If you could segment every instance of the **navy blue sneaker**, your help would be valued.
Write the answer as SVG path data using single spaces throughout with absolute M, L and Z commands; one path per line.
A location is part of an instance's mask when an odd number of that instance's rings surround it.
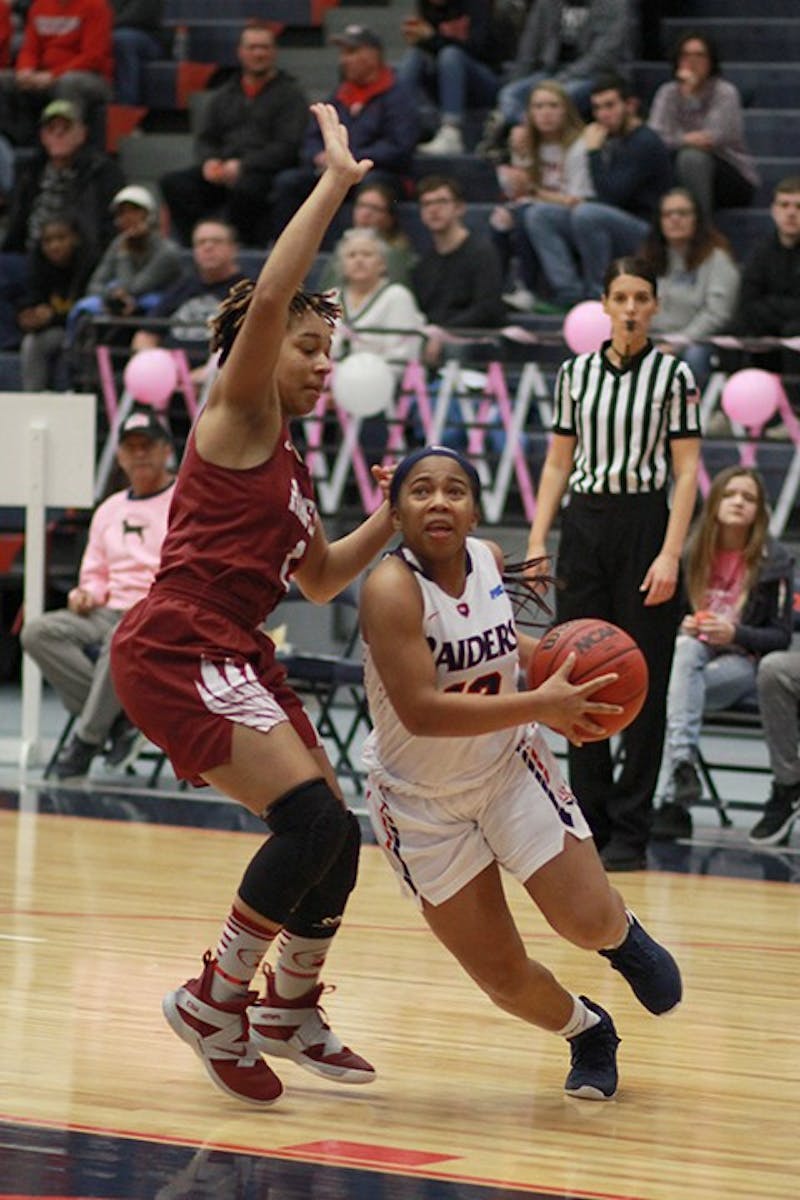
M 664 1015 L 677 1007 L 682 997 L 682 982 L 679 968 L 671 954 L 648 934 L 633 915 L 629 913 L 631 922 L 628 934 L 621 946 L 616 949 L 599 951 L 627 981 L 641 1004 L 654 1015 Z
M 612 1098 L 617 1090 L 618 1076 L 616 1061 L 617 1046 L 620 1042 L 612 1019 L 606 1011 L 582 995 L 581 999 L 588 1009 L 600 1016 L 600 1021 L 589 1029 L 569 1039 L 571 1059 L 571 1068 L 565 1083 L 565 1091 L 570 1096 L 592 1100 L 607 1100 Z

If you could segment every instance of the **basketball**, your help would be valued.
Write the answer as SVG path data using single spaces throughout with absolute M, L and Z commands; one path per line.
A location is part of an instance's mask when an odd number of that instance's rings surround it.
M 537 688 L 562 664 L 569 653 L 574 651 L 576 658 L 570 677 L 570 683 L 580 684 L 607 673 L 617 673 L 619 678 L 593 694 L 591 698 L 600 702 L 620 705 L 624 710 L 618 714 L 593 713 L 592 720 L 605 728 L 607 737 L 627 727 L 640 712 L 648 691 L 648 670 L 646 660 L 633 638 L 623 630 L 611 623 L 597 618 L 581 618 L 554 626 L 541 639 L 529 663 L 527 674 L 529 687 Z

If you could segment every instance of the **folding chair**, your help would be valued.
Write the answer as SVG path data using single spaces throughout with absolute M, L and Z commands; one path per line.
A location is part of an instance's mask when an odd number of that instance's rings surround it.
M 278 652 L 279 661 L 285 666 L 288 674 L 287 682 L 302 698 L 314 700 L 315 706 L 315 723 L 321 737 L 328 742 L 333 752 L 331 757 L 336 774 L 349 777 L 358 795 L 363 794 L 363 773 L 353 761 L 354 744 L 360 733 L 367 734 L 372 727 L 363 684 L 363 666 L 358 652 L 359 630 L 357 615 L 357 591 L 352 585 L 332 601 L 334 611 L 344 615 L 350 627 L 345 637 L 342 652 L 338 654 L 305 652 L 292 649 L 285 653 Z M 301 601 L 309 603 L 294 586 L 286 598 L 289 602 Z

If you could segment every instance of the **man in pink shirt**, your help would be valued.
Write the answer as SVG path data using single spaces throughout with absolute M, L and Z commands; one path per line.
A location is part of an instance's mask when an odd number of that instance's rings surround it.
M 117 766 L 121 748 L 130 743 L 132 729 L 115 694 L 109 670 L 109 650 L 114 629 L 125 612 L 148 592 L 158 566 L 174 487 L 171 465 L 172 442 L 152 410 L 133 410 L 120 427 L 117 459 L 131 486 L 109 496 L 94 512 L 76 586 L 68 593 L 66 609 L 51 611 L 25 624 L 20 637 L 24 649 L 39 666 L 45 679 L 53 686 L 68 711 L 77 717 L 73 738 L 57 758 L 53 772 L 59 780 L 86 776 L 93 760 L 112 739 L 108 757 Z M 95 661 L 86 653 L 88 648 L 98 652 Z

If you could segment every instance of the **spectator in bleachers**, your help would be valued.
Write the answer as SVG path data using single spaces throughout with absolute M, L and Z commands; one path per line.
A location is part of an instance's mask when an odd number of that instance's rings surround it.
M 582 298 L 600 299 L 607 264 L 617 257 L 633 254 L 647 233 L 660 198 L 672 181 L 670 156 L 661 138 L 644 124 L 638 114 L 638 102 L 627 83 L 618 77 L 598 78 L 590 96 L 595 120 L 584 128 L 581 141 L 586 152 L 593 195 L 581 198 L 580 191 L 572 192 L 563 203 L 555 200 L 542 204 L 541 188 L 532 194 L 538 200 L 524 218 L 531 242 L 558 304 L 568 304 Z
M 111 10 L 106 0 L 33 0 L 26 16 L 22 43 L 13 69 L 0 72 L 0 130 L 17 145 L 26 146 L 33 140 L 41 111 L 54 99 L 72 101 L 91 117 L 102 112 L 104 105 L 111 99 L 113 66 L 111 35 Z
M 243 27 L 238 46 L 239 72 L 210 93 L 197 138 L 198 165 L 168 173 L 159 181 L 176 233 L 184 244 L 190 244 L 192 227 L 200 220 L 214 214 L 233 224 L 243 244 L 260 245 L 266 238 L 272 186 L 277 174 L 296 163 L 308 120 L 308 101 L 296 81 L 277 66 L 276 36 L 267 22 L 252 19 Z
M 749 842 L 762 846 L 782 846 L 788 843 L 794 823 L 800 815 L 800 650 L 789 649 L 773 652 L 764 656 L 759 663 L 757 682 L 759 706 L 773 779 L 770 794 L 765 804 L 763 814 L 749 832 Z
M 551 250 L 553 229 L 568 231 L 571 211 L 594 193 L 588 162 L 588 150 L 582 136 L 584 126 L 577 109 L 562 86 L 554 81 L 543 81 L 530 94 L 525 122 L 512 130 L 509 139 L 511 164 L 498 167 L 498 176 L 511 204 L 495 208 L 490 219 L 495 231 L 526 239 L 555 306 L 564 311 L 583 298 L 584 290 L 572 258 L 567 263 L 556 247 Z
M 658 283 L 659 309 L 651 323 L 652 338 L 658 344 L 660 335 L 671 335 L 688 340 L 688 344 L 668 342 L 661 347 L 687 362 L 701 391 L 707 381 L 713 358 L 713 347 L 700 344 L 703 338 L 728 331 L 738 297 L 740 274 L 727 239 L 704 219 L 691 193 L 683 188 L 673 188 L 662 197 L 658 215 L 639 253 L 654 268 Z
M 55 216 L 80 214 L 84 227 L 92 232 L 99 250 L 104 249 L 114 232 L 110 203 L 124 183 L 120 168 L 112 158 L 87 144 L 87 128 L 77 107 L 68 100 L 54 100 L 42 111 L 40 128 L 41 152 L 18 168 L 8 207 L 8 219 L 0 257 L 0 347 L 13 348 L 19 345 L 19 331 L 16 321 L 16 308 L 24 292 L 27 276 L 26 253 L 36 244 L 45 221 Z
M 413 153 L 418 140 L 419 124 L 416 97 L 385 62 L 383 44 L 379 36 L 368 27 L 353 24 L 346 27 L 330 40 L 339 47 L 341 83 L 329 99 L 348 133 L 350 149 L 356 159 L 369 158 L 374 165 L 363 182 L 385 182 L 402 195 L 410 172 Z M 325 152 L 317 121 L 309 125 L 301 155 L 301 165 L 280 173 L 275 182 L 271 226 L 273 237 L 282 230 L 311 191 L 325 167 Z M 326 239 L 326 245 L 335 239 L 336 225 L 334 221 Z
M 768 536 L 769 510 L 763 481 L 757 471 L 736 464 L 721 471 L 713 480 L 701 514 L 688 539 L 685 556 L 688 614 L 684 617 L 676 643 L 668 690 L 666 748 L 670 772 L 667 797 L 654 816 L 652 836 L 661 838 L 690 837 L 693 824 L 689 807 L 701 799 L 702 790 L 696 766 L 703 711 L 724 709 L 745 700 L 755 700 L 758 658 L 771 651 L 785 650 L 791 639 L 793 623 L 793 559 L 785 546 Z
M 800 175 L 782 179 L 776 186 L 770 211 L 775 229 L 756 245 L 744 266 L 738 307 L 733 325 L 733 331 L 743 337 L 794 337 L 800 334 Z
M 582 114 L 588 115 L 591 89 L 597 76 L 623 72 L 632 55 L 632 38 L 627 0 L 585 0 L 581 4 L 563 0 L 535 0 L 526 20 L 513 69 L 513 79 L 500 89 L 497 108 L 487 122 L 479 150 L 491 154 L 501 147 L 510 128 L 523 119 L 532 89 L 544 80 L 551 79 L 560 82 Z
M 470 231 L 464 222 L 466 207 L 460 184 L 451 177 L 432 175 L 421 180 L 418 186 L 419 206 L 422 223 L 431 235 L 433 246 L 422 254 L 412 273 L 413 289 L 419 304 L 431 323 L 444 329 L 462 329 L 501 326 L 505 316 L 502 294 L 502 272 L 499 257 L 490 240 Z M 424 358 L 428 366 L 436 366 L 447 344 L 441 336 L 431 334 L 425 347 Z
M 84 311 L 103 312 L 128 318 L 136 313 L 152 311 L 161 300 L 163 292 L 177 280 L 182 272 L 181 251 L 175 243 L 161 234 L 157 227 L 157 208 L 153 195 L 145 186 L 127 185 L 114 198 L 111 205 L 118 232 L 103 254 L 88 283 Z
M 372 182 L 360 186 L 356 191 L 352 214 L 352 227 L 356 229 L 372 229 L 380 236 L 385 244 L 387 257 L 386 274 L 389 281 L 411 286 L 411 271 L 417 256 L 406 233 L 399 227 L 398 212 L 398 199 L 395 190 L 382 182 Z M 339 260 L 338 242 L 325 267 L 318 286 L 323 290 L 341 286 L 343 281 Z
M 109 656 L 112 635 L 123 614 L 147 593 L 157 570 L 175 483 L 170 466 L 173 450 L 171 438 L 152 410 L 133 410 L 120 427 L 117 460 L 130 485 L 109 497 L 97 509 L 93 517 L 76 587 L 69 592 L 66 609 L 50 611 L 23 625 L 21 640 L 24 651 L 32 657 L 58 694 L 66 709 L 77 717 L 74 736 L 56 760 L 54 773 L 58 779 L 84 777 L 110 738 L 109 757 L 115 759 L 135 731 L 124 714 L 111 679 Z M 85 652 L 90 646 L 100 649 L 94 662 Z
M 469 104 L 485 108 L 493 104 L 499 88 L 505 47 L 492 4 L 483 0 L 417 0 L 416 12 L 403 20 L 402 32 L 409 49 L 398 66 L 398 76 L 415 94 L 421 91 L 433 97 L 442 121 L 433 139 L 417 147 L 419 153 L 438 155 L 461 154 L 464 150 L 463 128 L 464 114 Z
M 23 252 L 35 243 L 45 218 L 66 212 L 80 212 L 86 228 L 92 230 L 99 248 L 105 248 L 114 232 L 113 215 L 109 206 L 124 182 L 120 168 L 112 157 L 86 144 L 88 133 L 80 108 L 69 100 L 54 100 L 41 113 L 39 134 L 42 149 L 34 159 L 19 166 L 9 204 L 8 222 L 2 251 Z
M 114 64 L 114 98 L 120 104 L 137 106 L 143 104 L 143 69 L 145 64 L 165 56 L 166 48 L 162 24 L 165 0 L 110 0 L 113 18 L 112 41 Z
M 75 217 L 61 216 L 45 221 L 36 244 L 30 253 L 27 287 L 17 314 L 18 323 L 23 335 L 20 350 L 22 386 L 25 391 L 66 390 L 69 384 L 64 358 L 66 321 L 71 310 L 85 291 L 97 255 L 90 239 Z
M 236 231 L 226 222 L 212 218 L 198 223 L 192 233 L 192 264 L 164 294 L 158 304 L 149 315 L 160 321 L 169 317 L 169 325 L 164 334 L 148 329 L 140 329 L 134 335 L 131 346 L 134 351 L 164 344 L 185 349 L 190 354 L 200 351 L 205 358 L 208 344 L 208 320 L 233 285 L 246 278 L 239 267 Z
M 663 139 L 674 155 L 676 182 L 692 191 L 706 220 L 712 222 L 714 210 L 721 207 L 742 207 L 750 204 L 759 182 L 758 172 L 745 144 L 741 97 L 735 85 L 721 77 L 721 68 L 715 45 L 704 35 L 688 33 L 679 40 L 672 56 L 673 79 L 658 88 L 652 103 L 649 124 Z
M 426 322 L 425 316 L 419 309 L 411 291 L 401 283 L 391 282 L 388 277 L 388 245 L 375 230 L 367 228 L 353 228 L 344 233 L 335 250 L 344 282 L 341 291 L 342 321 L 336 328 L 332 344 L 331 357 L 338 360 L 355 351 L 371 351 L 389 363 L 398 378 L 409 361 L 419 358 L 424 339 L 419 335 Z M 405 329 L 413 331 L 406 335 L 396 331 Z M 374 332 L 383 329 L 393 332 Z

